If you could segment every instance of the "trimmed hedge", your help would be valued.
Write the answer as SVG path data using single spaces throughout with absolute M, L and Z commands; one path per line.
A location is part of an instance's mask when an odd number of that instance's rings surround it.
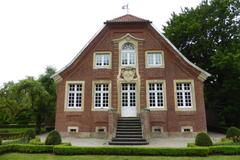
M 55 146 L 54 149 L 54 153 L 58 155 L 141 155 L 152 156 L 156 155 L 167 156 L 207 156 L 209 151 L 209 150 L 210 149 L 201 147 L 191 148 L 158 148 L 138 147 L 77 147 L 59 146 Z
M 240 129 L 236 127 L 232 127 L 228 128 L 228 129 L 226 133 L 226 138 L 232 138 L 236 136 L 240 136 Z
M 209 147 L 209 154 L 218 155 L 240 155 L 240 146 L 236 146 L 238 145 L 234 146 L 213 146 Z
M 0 138 L 4 140 L 7 139 L 14 139 L 19 138 L 23 136 L 24 132 L 17 132 L 15 133 L 0 133 Z
M 54 146 L 52 145 L 39 145 L 19 144 L 13 144 L 9 145 L 1 145 L 0 148 L 0 155 L 4 153 L 12 152 L 29 153 L 50 153 L 58 155 L 123 155 L 156 156 L 198 156 L 219 155 L 240 155 L 240 146 L 218 146 L 204 147 L 182 148 L 160 148 L 138 147 L 75 147 L 59 145 Z
M 212 146 L 213 144 L 213 143 L 211 139 L 207 133 L 201 132 L 202 133 L 198 133 L 195 139 L 195 145 L 200 146 Z
M 47 137 L 45 141 L 45 144 L 48 145 L 57 145 L 62 143 L 61 137 L 58 131 L 54 130 L 50 132 Z

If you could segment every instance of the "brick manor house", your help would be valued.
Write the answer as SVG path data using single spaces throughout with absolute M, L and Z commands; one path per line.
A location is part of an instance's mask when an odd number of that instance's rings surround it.
M 104 26 L 76 56 L 69 64 L 53 76 L 57 84 L 57 93 L 56 122 L 55 127 L 63 136 L 72 135 L 82 137 L 101 137 L 111 139 L 124 145 L 124 139 L 129 142 L 132 134 L 134 141 L 146 139 L 153 137 L 176 135 L 190 134 L 202 131 L 206 131 L 206 122 L 203 87 L 203 83 L 210 74 L 198 67 L 181 54 L 167 38 L 155 28 L 150 21 L 129 14 L 104 22 Z

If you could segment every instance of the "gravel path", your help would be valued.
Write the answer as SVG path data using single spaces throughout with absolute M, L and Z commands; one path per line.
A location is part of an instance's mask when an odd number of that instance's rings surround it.
M 186 147 L 187 145 L 187 143 L 192 143 L 194 142 L 194 138 L 182 137 L 165 137 L 163 138 L 153 138 L 149 140 L 149 145 L 145 145 L 145 147 Z M 74 146 L 108 146 L 108 140 L 104 139 L 90 138 L 83 138 L 67 137 L 62 138 L 63 142 L 72 142 L 70 143 Z M 214 142 L 220 141 L 225 135 L 217 133 L 213 133 L 211 132 L 207 134 L 209 134 L 213 141 Z M 41 136 L 40 134 L 41 141 L 43 141 L 44 142 L 47 135 L 48 134 L 42 134 Z

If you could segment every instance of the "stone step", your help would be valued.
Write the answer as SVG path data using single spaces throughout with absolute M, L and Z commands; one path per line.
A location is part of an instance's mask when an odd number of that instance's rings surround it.
M 145 139 L 141 138 L 133 138 L 129 137 L 131 138 L 113 138 L 112 141 L 127 141 L 128 142 L 133 141 L 137 142 L 138 141 L 147 141 Z
M 121 126 L 117 125 L 117 129 L 141 129 L 141 126 L 122 126 L 124 125 Z
M 137 135 L 135 136 L 140 135 L 142 136 L 142 131 L 138 132 L 118 132 L 117 131 L 116 136 L 121 135 Z
M 113 143 L 112 141 L 108 143 L 111 145 L 145 145 L 150 144 L 146 141 L 141 141 L 143 142 L 136 141 L 138 142 L 132 141 L 128 142 L 120 141 L 121 142 L 117 141 L 119 142 L 114 141 Z
M 142 133 L 142 130 L 140 129 L 117 129 L 116 133 L 117 131 L 117 133 L 120 132 L 118 133 L 123 132 L 137 132 Z
M 121 135 L 118 134 L 118 136 L 117 134 L 115 138 L 143 138 L 142 134 L 137 135 L 133 134 L 127 134 L 123 135 L 125 134 Z
M 127 122 L 123 122 L 116 124 L 119 126 L 141 126 L 141 123 L 139 122 L 135 123 L 137 122 L 125 123 Z

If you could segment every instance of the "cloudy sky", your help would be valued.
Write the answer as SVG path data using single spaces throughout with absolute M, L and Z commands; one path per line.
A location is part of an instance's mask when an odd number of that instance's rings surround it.
M 59 70 L 72 60 L 72 59 L 91 38 L 103 25 L 104 21 L 121 16 L 126 14 L 126 10 L 121 10 L 122 6 L 129 3 L 130 13 L 139 17 L 151 20 L 160 31 L 170 17 L 172 12 L 179 13 L 183 7 L 194 7 L 199 4 L 201 0 L 118 0 L 1 0 L 0 3 L 0 86 L 5 82 L 12 80 L 15 82 L 28 76 L 37 76 L 45 71 L 46 66 L 52 66 Z

